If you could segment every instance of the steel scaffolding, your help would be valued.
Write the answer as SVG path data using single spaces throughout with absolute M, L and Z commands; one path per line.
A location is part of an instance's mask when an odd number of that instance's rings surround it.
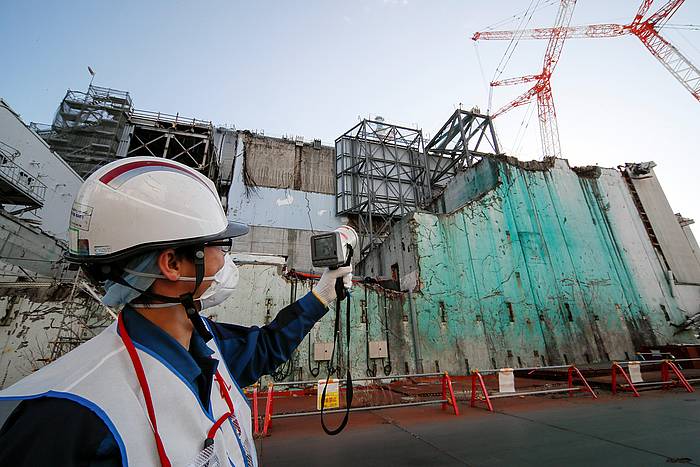
M 406 214 L 414 211 L 430 198 L 423 138 L 421 130 L 385 123 L 380 117 L 375 120 L 363 120 L 336 140 L 336 214 L 351 216 L 356 222 L 360 239 L 360 257 L 364 258 L 373 247 L 382 242 L 388 234 L 392 224 Z
M 127 124 L 128 116 L 132 109 L 132 101 L 128 92 L 90 85 L 86 92 L 68 90 L 57 111 L 53 122 L 50 127 L 33 124 L 33 128 L 45 139 L 52 149 L 58 153 L 83 179 L 98 167 L 115 160 L 120 139 Z

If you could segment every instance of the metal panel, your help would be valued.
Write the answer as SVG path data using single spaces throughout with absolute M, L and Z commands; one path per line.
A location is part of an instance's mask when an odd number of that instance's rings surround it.
M 386 358 L 388 357 L 387 346 L 387 342 L 384 340 L 380 341 L 369 341 L 369 357 L 373 359 Z
M 360 256 L 365 257 L 371 249 L 382 242 L 387 235 L 392 224 L 406 214 L 414 211 L 430 198 L 427 171 L 421 130 L 385 123 L 382 118 L 374 120 L 363 120 L 336 140 L 336 200 L 337 214 L 357 216 L 357 228 L 360 239 Z
M 313 357 L 315 361 L 330 361 L 332 353 L 333 347 L 333 342 L 317 342 L 313 344 L 314 353 L 314 357 Z

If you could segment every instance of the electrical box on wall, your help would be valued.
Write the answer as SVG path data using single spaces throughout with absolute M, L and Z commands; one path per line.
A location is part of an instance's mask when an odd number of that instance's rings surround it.
M 315 342 L 314 345 L 314 361 L 330 361 L 332 353 L 333 348 L 333 344 L 330 342 Z
M 370 358 L 388 358 L 387 341 L 383 340 L 384 341 L 369 341 L 369 352 Z

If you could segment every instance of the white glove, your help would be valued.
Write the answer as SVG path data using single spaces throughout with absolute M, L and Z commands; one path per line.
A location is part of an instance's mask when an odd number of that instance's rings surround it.
M 336 279 L 342 277 L 344 286 L 347 289 L 351 289 L 352 285 L 352 266 L 347 266 L 332 270 L 326 269 L 322 275 L 317 285 L 313 290 L 314 295 L 321 301 L 324 306 L 328 306 L 336 297 L 335 285 Z

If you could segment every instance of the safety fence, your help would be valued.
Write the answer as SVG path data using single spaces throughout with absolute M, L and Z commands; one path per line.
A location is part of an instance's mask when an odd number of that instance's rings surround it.
M 471 387 L 470 406 L 475 408 L 478 401 L 483 401 L 489 411 L 493 411 L 493 399 L 513 397 L 518 397 L 559 393 L 568 393 L 570 398 L 577 391 L 583 391 L 588 393 L 596 400 L 597 396 L 585 378 L 575 365 L 554 366 L 523 368 L 506 368 L 479 370 L 473 370 L 471 377 Z M 562 370 L 566 370 L 566 380 L 559 383 L 544 383 L 535 379 L 543 376 L 558 377 L 564 374 Z M 517 390 L 516 385 L 516 377 L 518 377 L 519 387 L 527 387 L 527 390 Z M 579 385 L 574 384 L 575 380 L 579 381 Z
M 353 378 L 353 401 L 350 412 L 354 412 L 428 405 L 440 405 L 442 410 L 450 408 L 455 415 L 459 415 L 452 379 L 448 372 L 396 375 L 379 377 Z M 320 415 L 320 395 L 327 380 L 319 380 L 270 383 L 263 392 L 256 384 L 248 394 L 251 402 L 254 433 L 268 437 L 274 419 Z M 324 414 L 344 413 L 346 409 L 344 405 L 345 379 L 331 379 L 328 386 L 324 408 Z M 261 416 L 260 410 L 264 399 L 264 412 Z
M 486 409 L 493 412 L 495 399 L 553 394 L 561 394 L 572 398 L 576 392 L 598 399 L 588 380 L 607 386 L 608 366 L 582 367 L 584 373 L 574 364 L 550 366 L 523 368 L 498 368 L 472 371 L 469 375 L 456 376 L 446 373 L 428 373 L 373 377 L 353 379 L 354 397 L 351 412 L 440 404 L 443 411 L 451 408 L 454 415 L 459 415 L 458 400 L 469 403 L 472 408 L 484 403 Z M 252 409 L 253 428 L 256 435 L 268 436 L 274 419 L 320 415 L 320 395 L 326 379 L 306 381 L 274 382 L 263 389 L 257 384 L 246 390 Z M 688 392 L 695 392 L 692 383 L 700 381 L 700 358 L 613 362 L 610 368 L 611 392 L 629 391 L 639 398 L 638 389 L 643 386 L 669 388 L 679 387 Z M 330 379 L 324 414 L 344 413 L 345 379 Z M 653 381 L 648 380 L 657 375 L 661 378 Z
M 687 378 L 683 371 L 683 362 L 694 362 L 693 366 L 697 366 L 696 362 L 700 362 L 700 358 L 687 358 L 685 359 L 673 359 L 613 362 L 611 369 L 611 390 L 614 395 L 620 390 L 633 392 L 634 397 L 640 397 L 638 388 L 649 386 L 667 389 L 674 387 L 681 387 L 688 392 L 695 392 L 691 383 L 700 381 L 700 378 Z M 658 370 L 661 379 L 650 381 L 644 379 L 649 377 L 643 374 L 643 369 L 655 375 Z M 624 382 L 618 381 L 618 374 L 623 378 Z

